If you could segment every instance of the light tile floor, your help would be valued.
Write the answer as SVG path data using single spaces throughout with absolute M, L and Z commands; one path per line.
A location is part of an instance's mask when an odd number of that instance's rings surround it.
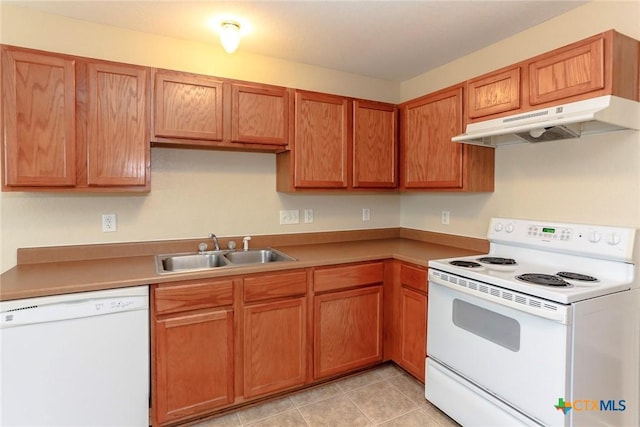
M 277 427 L 346 427 L 369 426 L 402 427 L 456 427 L 460 426 L 424 398 L 424 386 L 391 362 L 364 372 L 260 404 L 238 410 L 223 416 L 192 424 L 196 427 L 230 427 L 243 426 L 264 427 L 268 426 Z

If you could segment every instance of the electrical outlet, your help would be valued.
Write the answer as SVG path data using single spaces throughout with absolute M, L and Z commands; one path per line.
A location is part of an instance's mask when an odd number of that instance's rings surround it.
M 363 208 L 362 211 L 362 221 L 369 221 L 370 219 L 370 208 Z
M 304 212 L 304 222 L 307 223 L 313 223 L 314 219 L 314 214 L 313 209 L 305 209 Z
M 299 222 L 299 210 L 280 210 L 280 225 L 298 224 Z
M 442 211 L 441 218 L 441 223 L 444 225 L 449 225 L 450 223 L 450 212 L 448 211 Z
M 117 223 L 116 214 L 103 214 L 102 217 L 102 231 L 105 232 L 113 232 L 117 231 Z

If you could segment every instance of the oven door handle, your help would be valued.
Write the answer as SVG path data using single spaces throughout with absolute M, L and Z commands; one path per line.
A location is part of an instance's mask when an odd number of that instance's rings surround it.
M 512 291 L 504 290 L 495 286 L 450 276 L 449 274 L 437 271 L 429 270 L 429 283 L 446 287 L 458 292 L 464 293 L 480 299 L 511 308 L 519 311 L 528 313 L 542 318 L 556 321 L 562 324 L 568 324 L 570 309 L 569 307 L 548 302 L 544 300 L 524 295 L 516 302 L 513 298 L 516 293 Z M 467 287 L 470 282 L 482 287 L 487 292 Z M 451 283 L 450 279 L 454 279 L 455 283 Z M 460 284 L 462 280 L 466 284 Z

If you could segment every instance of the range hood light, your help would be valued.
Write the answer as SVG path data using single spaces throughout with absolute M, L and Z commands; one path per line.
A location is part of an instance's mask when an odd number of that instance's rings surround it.
M 541 128 L 537 129 L 533 129 L 529 132 L 531 137 L 536 138 L 538 138 L 542 136 L 546 130 L 547 129 Z

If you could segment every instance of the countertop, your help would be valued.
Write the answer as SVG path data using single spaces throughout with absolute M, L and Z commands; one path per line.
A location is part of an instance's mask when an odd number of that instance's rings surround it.
M 455 257 L 482 253 L 473 250 L 403 238 L 388 238 L 347 242 L 273 246 L 272 247 L 293 257 L 296 261 L 265 264 L 237 267 L 224 267 L 211 270 L 186 273 L 157 274 L 155 268 L 155 259 L 153 255 L 118 257 L 103 259 L 81 260 L 18 265 L 0 276 L 0 300 L 7 300 L 117 288 L 138 285 L 146 285 L 188 280 L 222 277 L 235 275 L 314 267 L 347 263 L 387 259 L 392 258 L 424 266 L 432 259 Z

